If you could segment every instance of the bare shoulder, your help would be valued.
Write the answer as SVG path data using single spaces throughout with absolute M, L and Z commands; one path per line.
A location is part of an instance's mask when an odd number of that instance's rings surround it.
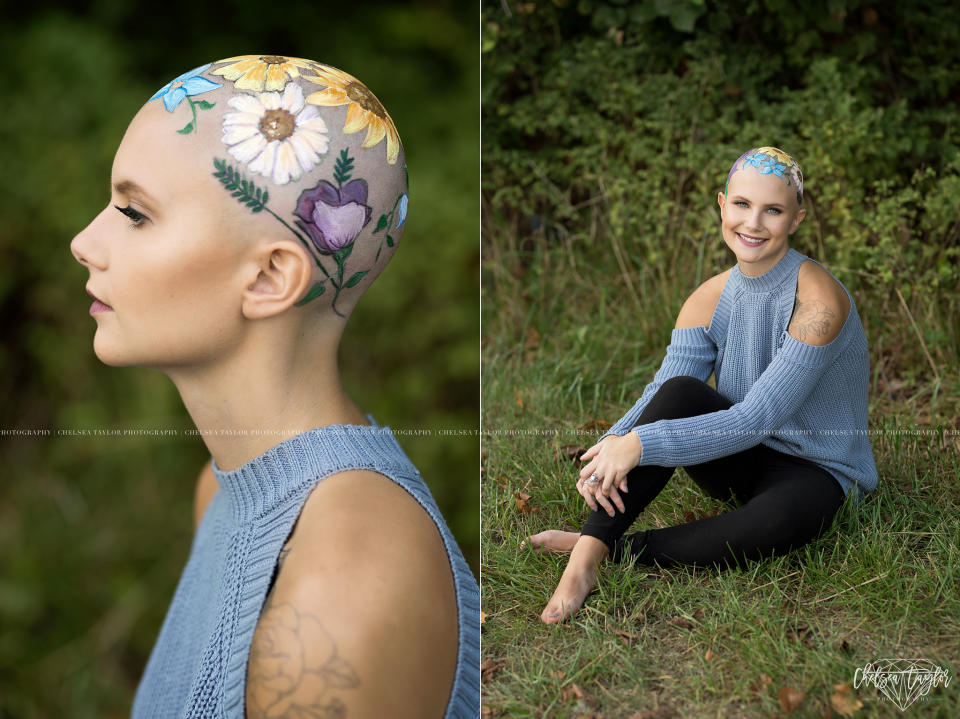
M 374 471 L 352 470 L 323 479 L 310 494 L 284 551 L 275 582 L 258 621 L 251 647 L 246 688 L 247 718 L 286 716 L 415 717 L 442 716 L 452 687 L 458 644 L 457 608 L 453 578 L 443 541 L 432 519 L 413 497 L 393 481 Z
M 691 294 L 682 307 L 678 316 L 675 327 L 676 329 L 701 326 L 708 327 L 733 267 L 712 277 L 704 282 Z
M 788 333 L 796 339 L 807 344 L 821 346 L 830 343 L 839 333 L 849 313 L 849 299 L 843 286 L 826 270 L 815 262 L 806 260 L 801 264 L 798 274 L 797 289 L 793 313 L 788 328 Z

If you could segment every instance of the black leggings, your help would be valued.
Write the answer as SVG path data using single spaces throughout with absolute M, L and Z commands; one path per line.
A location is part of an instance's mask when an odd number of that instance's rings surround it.
M 592 511 L 581 532 L 605 542 L 615 562 L 635 555 L 640 564 L 667 566 L 675 564 L 709 565 L 721 568 L 788 552 L 811 541 L 827 530 L 846 496 L 834 476 L 809 461 L 759 444 L 745 451 L 684 468 L 688 474 L 709 496 L 739 504 L 733 511 L 673 527 L 645 530 L 623 537 L 642 510 L 661 492 L 674 472 L 674 467 L 637 466 L 627 474 L 628 492 L 621 494 L 626 511 L 611 517 L 601 507 Z M 648 424 L 657 420 L 690 417 L 729 408 L 732 404 L 707 384 L 693 377 L 681 376 L 665 381 L 641 414 L 637 424 Z

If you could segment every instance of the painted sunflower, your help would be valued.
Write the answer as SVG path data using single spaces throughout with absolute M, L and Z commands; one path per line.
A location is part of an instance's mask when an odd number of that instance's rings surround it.
M 786 153 L 778 148 L 769 146 L 758 148 L 755 152 L 759 154 L 765 154 L 774 158 L 778 163 L 782 163 L 787 166 L 789 166 L 794 163 L 794 160 Z
M 325 89 L 306 95 L 306 103 L 322 106 L 332 106 L 349 105 L 343 132 L 346 134 L 358 132 L 366 128 L 368 132 L 361 147 L 370 148 L 375 146 L 386 137 L 386 155 L 388 164 L 395 164 L 399 155 L 400 143 L 399 136 L 392 120 L 385 109 L 369 89 L 358 80 L 350 75 L 335 68 L 313 62 L 312 67 L 316 75 L 301 75 L 303 79 L 326 87 Z
M 282 91 L 288 79 L 300 77 L 300 69 L 312 69 L 312 62 L 303 59 L 272 55 L 244 55 L 220 60 L 216 63 L 224 62 L 233 63 L 210 72 L 234 82 L 235 88 L 260 92 L 269 91 Z

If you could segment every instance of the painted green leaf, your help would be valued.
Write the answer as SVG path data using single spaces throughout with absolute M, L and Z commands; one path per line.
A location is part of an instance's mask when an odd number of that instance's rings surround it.
M 357 284 L 369 270 L 365 270 L 354 273 L 344 284 L 345 288 L 351 287 Z
M 375 233 L 381 230 L 386 227 L 388 223 L 388 219 L 386 214 L 382 214 L 379 219 L 376 228 L 373 233 Z
M 204 110 L 208 110 L 214 107 L 216 103 L 211 103 L 207 101 L 200 101 L 196 103 L 199 108 Z
M 350 254 L 352 252 L 353 244 L 351 244 L 333 253 L 334 259 L 338 261 L 338 264 L 342 263 Z
M 313 286 L 303 299 L 295 303 L 295 306 L 301 306 L 305 304 L 323 293 L 325 289 L 323 282 L 317 282 Z
M 193 121 L 190 121 L 185 127 L 180 130 L 176 131 L 180 134 L 186 134 L 192 131 L 193 129 Z
M 393 238 L 388 234 L 386 237 L 388 247 L 393 247 L 394 243 Z

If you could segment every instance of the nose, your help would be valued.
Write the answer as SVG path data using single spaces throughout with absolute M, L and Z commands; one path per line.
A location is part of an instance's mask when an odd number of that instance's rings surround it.
M 103 243 L 98 241 L 96 228 L 99 219 L 103 216 L 103 212 L 96 216 L 89 224 L 74 237 L 70 244 L 71 252 L 76 261 L 90 269 L 94 267 L 101 270 L 106 268 L 106 251 Z
M 747 220 L 747 228 L 751 230 L 763 230 L 762 214 L 762 210 L 758 208 L 749 213 Z

